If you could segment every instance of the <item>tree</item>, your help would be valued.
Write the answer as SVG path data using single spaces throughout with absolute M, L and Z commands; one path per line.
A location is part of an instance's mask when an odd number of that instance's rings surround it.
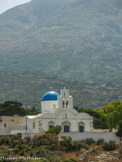
M 4 115 L 8 116 L 19 115 L 24 116 L 26 113 L 25 109 L 23 108 L 21 103 L 16 101 L 5 101 L 4 103 L 0 105 L 0 116 Z
M 27 114 L 30 115 L 37 115 L 39 113 L 39 109 L 38 109 L 33 106 L 31 109 L 27 109 Z
M 25 116 L 26 115 L 26 111 L 24 107 L 23 107 L 21 102 L 15 101 L 5 101 L 4 103 L 0 104 L 0 116 L 4 115 L 7 116 L 11 116 L 16 115 Z M 37 115 L 39 113 L 39 109 L 37 109 L 33 106 L 31 109 L 27 109 L 27 114 L 30 115 Z
M 120 136 L 120 141 L 121 143 L 122 133 L 122 120 L 120 120 L 118 126 L 119 126 L 118 131 L 116 134 L 119 138 Z
M 89 109 L 81 109 L 77 107 L 74 108 L 79 112 L 83 112 L 87 113 L 93 117 L 93 122 L 94 128 L 98 129 L 98 128 L 102 129 L 106 129 L 110 128 L 108 129 L 112 130 L 112 128 L 116 128 L 121 118 L 122 120 L 122 102 L 120 101 L 115 101 L 106 105 L 101 108 L 95 109 L 97 110 Z
M 54 127 L 45 132 L 47 134 L 52 134 L 57 135 L 61 132 L 62 128 L 62 127 L 58 125 Z

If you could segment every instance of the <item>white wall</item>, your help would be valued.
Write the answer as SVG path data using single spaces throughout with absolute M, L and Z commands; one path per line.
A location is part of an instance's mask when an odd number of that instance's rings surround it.
M 120 138 L 116 136 L 114 132 L 99 132 L 101 133 L 93 132 L 95 133 L 91 132 L 87 132 L 81 133 L 73 132 L 75 133 L 61 133 L 59 136 L 60 139 L 62 135 L 63 136 L 71 136 L 72 138 L 72 140 L 76 141 L 74 140 L 78 141 L 89 138 L 93 138 L 96 142 L 97 140 L 102 138 L 103 139 L 107 142 L 109 142 L 111 140 L 117 141 L 116 142 L 118 145 L 120 141 Z
M 57 125 L 58 125 L 62 126 L 62 130 L 63 130 L 63 126 L 62 123 L 67 121 L 68 122 L 69 122 L 71 126 L 70 127 L 70 132 L 79 132 L 79 122 L 83 122 L 84 124 L 84 130 L 85 132 L 89 132 L 92 131 L 93 127 L 93 118 L 87 114 L 85 113 L 78 113 L 76 110 L 72 109 L 63 108 L 59 108 L 53 113 L 44 113 L 37 116 L 28 118 L 28 130 L 32 133 L 38 133 L 42 131 L 47 131 L 49 128 L 49 122 L 53 122 L 55 127 Z M 35 122 L 36 127 L 33 130 L 33 122 Z
M 44 112 L 54 112 L 58 107 L 58 101 L 42 101 L 41 104 L 41 110 L 42 114 Z M 54 106 L 55 104 L 55 108 Z
M 109 142 L 111 140 L 117 141 L 116 142 L 116 144 L 119 144 L 120 142 L 120 138 L 116 136 L 114 132 L 105 132 L 99 133 L 95 132 L 95 133 L 88 132 L 80 133 L 75 132 L 73 133 L 61 133 L 57 136 L 59 136 L 59 141 L 61 138 L 61 136 L 71 136 L 73 141 L 78 141 L 83 140 L 88 138 L 92 138 L 96 141 L 99 139 L 104 139 L 104 141 Z M 43 132 L 41 133 L 26 133 L 28 134 L 24 133 L 22 134 L 22 138 L 24 138 L 28 136 L 33 137 L 37 135 L 38 136 L 42 135 L 45 133 Z
M 61 90 L 61 94 L 62 95 L 58 96 L 58 104 L 59 106 L 57 107 L 61 108 L 68 108 L 73 109 L 73 97 L 71 96 L 69 96 L 69 90 L 64 88 L 64 89 Z M 64 101 L 64 107 L 63 106 L 62 102 Z M 66 103 L 68 100 L 68 105 L 66 105 Z

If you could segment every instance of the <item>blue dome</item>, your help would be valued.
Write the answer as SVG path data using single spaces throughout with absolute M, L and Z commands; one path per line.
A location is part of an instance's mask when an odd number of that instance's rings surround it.
M 42 101 L 56 101 L 58 98 L 59 94 L 56 92 L 51 90 L 51 91 L 48 92 L 44 94 L 43 99 L 42 97 Z

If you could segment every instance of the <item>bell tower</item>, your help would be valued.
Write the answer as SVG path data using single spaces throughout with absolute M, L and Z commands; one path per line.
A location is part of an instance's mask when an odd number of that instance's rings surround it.
M 58 100 L 59 108 L 63 108 L 67 109 L 68 108 L 73 109 L 73 97 L 71 96 L 69 96 L 69 90 L 64 87 L 64 89 L 61 89 L 61 93 L 58 97 Z

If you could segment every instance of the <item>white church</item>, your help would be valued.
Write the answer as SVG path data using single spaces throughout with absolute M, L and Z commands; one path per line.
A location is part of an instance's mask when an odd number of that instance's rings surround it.
M 60 95 L 56 92 L 52 90 L 44 94 L 44 95 L 41 102 L 41 113 L 37 115 L 33 116 L 33 115 L 23 117 L 15 115 L 16 116 L 0 116 L 0 135 L 3 134 L 15 134 L 20 133 L 27 134 L 40 134 L 57 125 L 60 125 L 62 128 L 62 132 L 66 133 L 71 132 L 90 132 L 93 128 L 93 117 L 85 113 L 78 113 L 73 107 L 73 97 L 69 95 L 69 90 L 65 88 L 63 90 L 62 88 Z
M 28 132 L 32 133 L 40 133 L 46 131 L 51 128 L 57 125 L 63 126 L 62 127 L 62 131 L 65 132 L 90 132 L 93 128 L 93 117 L 85 113 L 78 113 L 73 107 L 73 97 L 69 95 L 69 90 L 64 88 L 64 89 L 61 90 L 61 94 L 59 95 L 57 92 L 53 91 L 52 90 L 44 94 L 41 104 L 41 114 L 34 116 L 27 116 L 27 128 Z
M 52 90 L 44 94 L 42 98 L 41 105 L 41 113 L 35 116 L 31 115 L 23 117 L 15 115 L 16 116 L 0 116 L 0 136 L 9 135 L 20 133 L 22 134 L 22 138 L 26 137 L 28 136 L 33 137 L 36 135 L 41 135 L 45 133 L 45 131 L 46 131 L 52 128 L 57 125 L 61 125 L 62 129 L 61 133 L 59 134 L 59 138 L 62 136 L 71 136 L 73 140 L 80 140 L 88 138 L 92 138 L 95 140 L 101 139 L 102 138 L 106 141 L 115 140 L 118 144 L 120 139 L 116 136 L 115 132 L 109 132 L 109 130 L 95 129 L 93 127 L 93 117 L 86 113 L 78 113 L 73 107 L 73 97 L 69 95 L 69 90 L 65 88 L 63 89 L 62 89 L 60 94 Z

